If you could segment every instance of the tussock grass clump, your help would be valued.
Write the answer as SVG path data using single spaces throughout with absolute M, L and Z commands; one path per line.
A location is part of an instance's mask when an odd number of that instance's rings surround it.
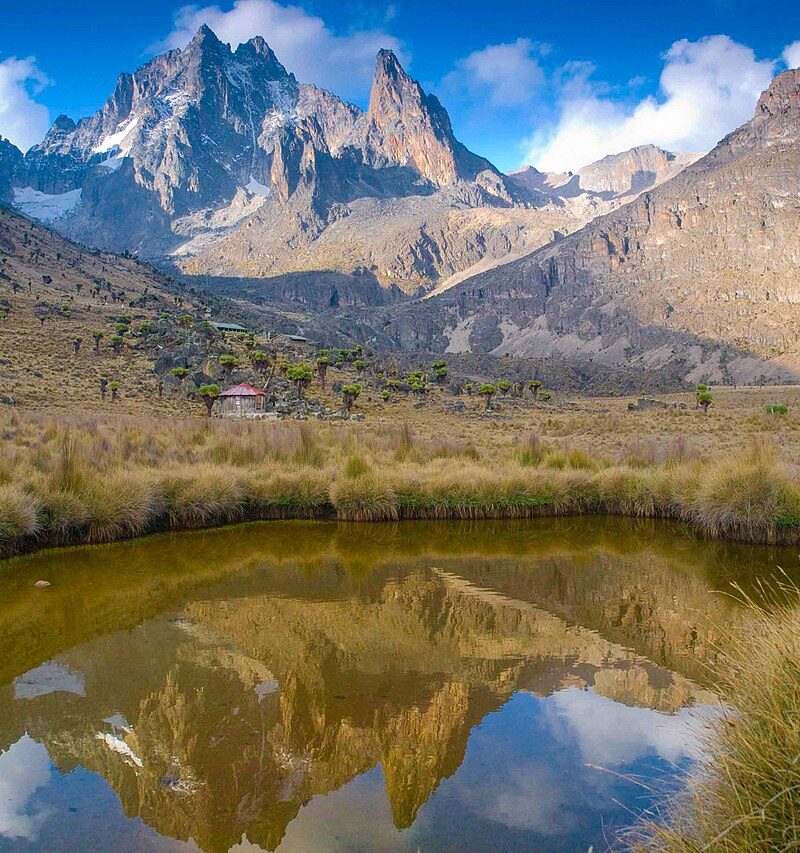
M 0 540 L 11 541 L 28 537 L 34 536 L 40 531 L 40 515 L 41 507 L 35 496 L 14 485 L 9 484 L 0 487 Z
M 780 519 L 787 516 L 789 492 L 789 484 L 785 477 L 776 469 L 769 449 L 758 448 L 737 459 L 727 461 L 707 472 L 689 505 L 688 518 L 707 533 L 719 536 L 741 536 L 758 541 L 766 541 L 774 530 Z
M 160 477 L 157 488 L 161 512 L 167 526 L 175 529 L 207 527 L 212 525 L 229 523 L 241 519 L 244 515 L 247 503 L 247 493 L 244 476 L 239 469 L 214 466 L 207 464 L 188 471 L 177 470 L 169 471 Z
M 306 519 L 328 517 L 333 514 L 333 508 L 329 497 L 330 479 L 326 472 L 311 470 L 291 471 L 257 470 L 251 475 L 248 488 L 248 499 L 250 510 L 250 517 L 261 519 L 304 518 Z
M 91 542 L 109 542 L 146 533 L 156 513 L 157 497 L 150 478 L 139 473 L 121 471 L 94 480 L 82 494 L 86 501 L 87 517 L 87 540 Z
M 546 454 L 546 450 L 538 433 L 529 430 L 526 434 L 521 447 L 517 454 L 517 460 L 520 465 L 527 467 L 536 467 L 543 463 Z
M 563 448 L 559 449 L 551 449 L 546 452 L 544 462 L 547 467 L 559 470 L 563 470 L 569 468 L 580 468 L 594 470 L 598 468 L 598 463 L 581 450 L 576 448 Z
M 707 760 L 690 783 L 689 792 L 666 807 L 661 823 L 646 823 L 628 840 L 633 849 L 659 851 L 766 851 L 793 850 L 800 847 L 800 655 L 800 609 L 784 604 L 768 612 L 751 602 L 755 618 L 747 633 L 723 637 L 722 650 L 714 666 L 723 703 L 721 715 L 710 725 L 707 741 Z
M 298 445 L 293 457 L 296 464 L 309 467 L 320 468 L 324 465 L 324 454 L 322 450 L 319 446 L 311 429 L 307 424 L 301 424 L 298 433 Z
M 344 475 L 331 485 L 330 498 L 339 519 L 346 521 L 392 521 L 398 518 L 397 502 L 394 492 L 387 482 L 371 473 L 364 472 L 357 476 Z
M 371 468 L 363 457 L 356 455 L 349 457 L 345 464 L 343 474 L 349 478 L 356 478 L 371 473 Z

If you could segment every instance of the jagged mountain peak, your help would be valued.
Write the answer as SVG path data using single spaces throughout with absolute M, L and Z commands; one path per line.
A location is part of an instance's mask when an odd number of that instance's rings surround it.
M 64 133 L 65 132 L 70 132 L 74 130 L 76 126 L 76 124 L 72 118 L 65 114 L 60 114 L 55 120 L 49 132 L 51 133 L 58 132 Z
M 398 77 L 408 77 L 394 51 L 387 48 L 383 48 L 378 51 L 376 60 L 377 70 Z
M 109 249 L 137 251 L 142 257 L 198 257 L 204 263 L 262 272 L 291 263 L 299 246 L 309 246 L 344 218 L 367 222 L 378 207 L 396 221 L 396 235 L 381 239 L 374 261 L 389 260 L 381 269 L 382 280 L 408 279 L 425 286 L 439 271 L 449 274 L 489 253 L 496 256 L 519 244 L 531 245 L 523 228 L 508 228 L 501 214 L 487 213 L 485 221 L 463 213 L 451 223 L 449 213 L 483 208 L 532 207 L 540 200 L 525 191 L 510 192 L 505 177 L 486 160 L 470 152 L 455 136 L 446 108 L 405 71 L 398 56 L 391 49 L 378 52 L 369 109 L 365 112 L 322 88 L 298 81 L 280 61 L 265 38 L 259 35 L 232 48 L 203 25 L 186 47 L 159 54 L 131 74 L 123 73 L 102 109 L 77 123 L 57 121 L 45 141 L 27 155 L 18 204 L 30 216 L 43 207 L 55 212 L 49 221 L 66 236 Z M 362 266 L 364 252 L 342 245 L 343 265 Z M 430 242 L 452 246 L 447 252 L 426 248 Z M 361 245 L 363 227 L 353 226 Z
M 197 33 L 187 47 L 187 50 L 196 45 L 208 46 L 214 49 L 218 47 L 223 47 L 223 44 L 211 27 L 204 23 L 199 26 Z
M 274 79 L 283 79 L 291 76 L 264 38 L 258 35 L 246 42 L 240 44 L 234 53 L 236 59 L 247 61 L 260 60 L 265 68 Z
M 393 51 L 384 49 L 378 52 L 375 73 L 368 110 L 365 117 L 366 126 L 364 134 L 363 147 L 372 163 L 379 165 L 392 163 L 414 169 L 424 179 L 439 187 L 452 185 L 460 181 L 474 181 L 482 172 L 489 172 L 502 183 L 498 171 L 486 160 L 470 152 L 455 138 L 448 113 L 435 96 L 424 91 L 419 83 L 406 73 Z

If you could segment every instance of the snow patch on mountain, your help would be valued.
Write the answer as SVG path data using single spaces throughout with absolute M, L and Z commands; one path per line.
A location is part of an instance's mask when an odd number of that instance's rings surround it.
M 96 739 L 101 741 L 112 751 L 121 755 L 126 762 L 131 765 L 140 768 L 144 767 L 141 759 L 130 747 L 124 740 L 110 733 L 98 732 L 96 735 Z
M 270 188 L 257 180 L 252 174 L 248 183 L 244 188 L 254 195 L 261 196 L 265 198 L 269 197 L 270 193 Z
M 135 115 L 132 119 L 130 118 L 120 124 L 115 132 L 105 137 L 92 149 L 93 153 L 105 153 L 118 148 L 123 151 L 123 142 L 139 123 L 139 117 Z
M 47 224 L 54 222 L 74 212 L 80 206 L 82 198 L 82 189 L 77 189 L 59 194 L 47 194 L 36 190 L 29 186 L 14 188 L 12 206 L 25 215 Z

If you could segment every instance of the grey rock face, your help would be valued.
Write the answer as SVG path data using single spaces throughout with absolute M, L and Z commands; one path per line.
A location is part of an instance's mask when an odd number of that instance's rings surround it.
M 587 220 L 612 211 L 627 203 L 643 192 L 651 190 L 674 177 L 702 156 L 702 154 L 673 154 L 654 145 L 642 145 L 621 153 L 607 156 L 572 173 L 540 172 L 531 166 L 509 174 L 509 180 L 513 183 L 544 194 L 555 204 L 562 207 L 577 217 Z
M 551 356 L 590 359 L 603 364 L 655 368 L 675 364 L 689 381 L 793 379 L 800 364 L 800 286 L 796 273 L 798 261 L 797 235 L 800 224 L 800 70 L 780 74 L 760 100 L 753 119 L 721 142 L 712 152 L 666 183 L 568 237 L 519 260 L 471 278 L 438 297 L 402 310 L 381 328 L 399 346 L 537 357 Z
M 22 152 L 8 140 L 0 136 L 0 201 L 9 201 L 12 197 L 12 188 L 24 179 L 24 162 Z

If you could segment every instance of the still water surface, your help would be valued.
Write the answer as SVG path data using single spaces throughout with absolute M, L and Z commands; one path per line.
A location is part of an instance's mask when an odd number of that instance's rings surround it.
M 797 552 L 693 541 L 671 526 L 598 518 L 525 523 L 346 525 L 301 522 L 258 524 L 91 548 L 54 551 L 5 562 L 0 575 L 0 850 L 286 850 L 603 850 L 615 841 L 615 833 L 677 786 L 698 755 L 699 734 L 716 701 L 704 680 L 704 663 L 716 652 L 719 624 L 734 625 L 747 617 L 730 593 L 732 585 L 775 576 L 777 565 L 795 575 Z M 46 591 L 32 588 L 39 577 L 53 582 Z

